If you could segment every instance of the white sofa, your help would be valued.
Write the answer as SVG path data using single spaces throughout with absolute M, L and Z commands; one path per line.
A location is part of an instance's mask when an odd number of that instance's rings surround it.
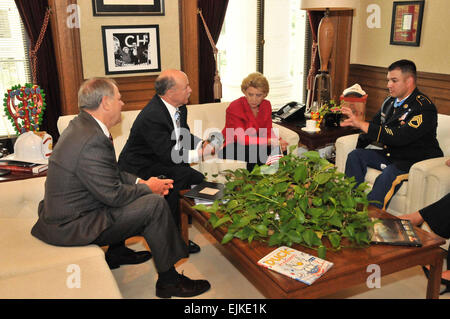
M 450 167 L 445 166 L 445 161 L 450 158 L 450 115 L 438 114 L 438 120 L 437 137 L 440 147 L 444 153 L 444 157 L 429 159 L 414 164 L 409 171 L 408 181 L 403 183 L 399 190 L 393 197 L 387 210 L 395 215 L 399 215 L 414 212 L 440 199 L 450 191 Z M 338 171 L 344 172 L 346 160 L 348 155 L 356 146 L 358 134 L 354 134 L 338 138 L 336 142 L 336 164 Z M 366 175 L 365 180 L 371 187 L 376 178 L 381 172 L 375 169 L 369 168 Z
M 100 247 L 93 245 L 82 247 L 60 247 L 49 245 L 33 237 L 30 232 L 37 218 L 38 203 L 44 196 L 45 177 L 40 177 L 0 183 L 0 253 L 0 298 L 118 298 L 122 297 L 115 280 L 104 258 L 104 252 Z M 188 106 L 189 117 L 188 121 L 193 133 L 202 138 L 207 137 L 210 131 L 222 129 L 225 123 L 225 110 L 229 103 L 210 103 L 212 104 L 194 105 Z M 118 157 L 127 140 L 130 129 L 139 111 L 123 111 L 122 116 L 122 122 L 110 130 L 114 140 L 116 154 Z M 216 173 L 224 169 L 235 169 L 241 167 L 245 167 L 245 163 L 236 161 L 221 161 L 216 158 L 194 165 L 195 168 L 211 174 Z M 297 145 L 299 139 L 297 133 L 279 126 L 281 136 L 291 144 Z M 75 115 L 61 116 L 58 121 L 58 129 L 60 133 L 65 129 L 70 121 Z
M 44 197 L 45 176 L 23 180 L 0 183 L 0 252 L 0 299 L 6 299 L 43 298 L 47 299 L 62 298 L 79 299 L 96 298 L 118 298 L 122 297 L 115 280 L 105 260 L 103 251 L 100 247 L 93 245 L 82 247 L 60 247 L 49 245 L 37 239 L 31 235 L 31 229 L 37 219 L 37 209 L 39 201 Z

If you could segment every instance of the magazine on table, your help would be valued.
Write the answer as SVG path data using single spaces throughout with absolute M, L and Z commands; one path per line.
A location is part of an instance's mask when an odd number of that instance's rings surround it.
M 413 246 L 418 247 L 422 246 L 421 240 L 416 233 L 413 226 L 409 220 L 401 219 L 377 219 L 380 221 L 374 225 L 371 236 L 371 243 L 376 244 L 400 245 L 403 246 Z
M 257 262 L 260 265 L 267 268 L 309 285 L 313 283 L 332 267 L 333 263 L 286 246 L 281 246 L 264 257 Z

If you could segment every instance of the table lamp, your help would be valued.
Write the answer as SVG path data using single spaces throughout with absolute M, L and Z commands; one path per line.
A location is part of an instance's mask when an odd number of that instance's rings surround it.
M 329 74 L 328 67 L 331 55 L 335 33 L 334 27 L 329 15 L 330 11 L 345 10 L 351 10 L 355 7 L 354 0 L 301 0 L 300 9 L 310 11 L 325 11 L 324 17 L 320 21 L 318 29 L 318 49 L 320 61 L 320 66 L 319 73 L 315 76 L 312 89 L 309 87 L 307 102 L 306 104 L 307 108 L 306 112 L 310 112 L 314 101 L 314 97 L 317 96 L 317 105 L 319 109 L 324 104 L 328 103 L 332 96 L 332 91 L 331 78 Z

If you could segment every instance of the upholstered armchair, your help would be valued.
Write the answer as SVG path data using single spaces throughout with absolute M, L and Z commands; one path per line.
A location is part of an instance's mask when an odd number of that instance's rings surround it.
M 438 114 L 438 120 L 437 137 L 440 146 L 444 154 L 444 157 L 430 159 L 419 162 L 413 165 L 409 172 L 409 177 L 408 181 L 404 182 L 398 191 L 393 197 L 387 210 L 394 215 L 399 215 L 414 212 L 440 199 L 450 191 L 450 167 L 445 165 L 445 161 L 450 158 L 450 115 Z M 339 172 L 344 172 L 346 160 L 348 155 L 356 146 L 358 134 L 354 134 L 338 138 L 336 142 L 336 166 Z M 365 180 L 371 187 L 376 178 L 381 172 L 375 169 L 369 168 L 366 175 Z

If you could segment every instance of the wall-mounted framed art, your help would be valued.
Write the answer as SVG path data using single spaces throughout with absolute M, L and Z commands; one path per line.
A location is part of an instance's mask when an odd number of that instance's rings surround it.
M 109 75 L 114 74 L 127 74 L 149 72 L 161 72 L 159 29 L 159 25 L 146 25 L 130 26 L 122 25 L 120 26 L 102 26 L 103 51 L 104 55 L 105 70 L 105 74 Z
M 399 1 L 393 2 L 393 8 L 391 29 L 390 44 L 396 45 L 419 46 L 420 44 L 420 40 L 424 7 L 424 0 L 419 1 Z
M 94 16 L 121 16 L 144 15 L 164 15 L 164 0 L 92 0 L 93 4 L 93 12 Z

